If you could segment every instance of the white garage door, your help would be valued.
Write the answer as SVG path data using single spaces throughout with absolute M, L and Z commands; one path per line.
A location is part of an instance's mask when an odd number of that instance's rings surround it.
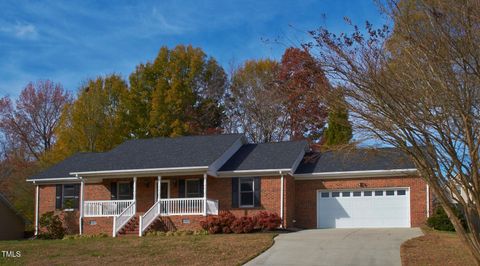
M 382 227 L 410 227 L 410 211 L 409 188 L 382 188 L 380 189 L 350 190 L 320 190 L 317 194 L 317 228 L 349 228 Z

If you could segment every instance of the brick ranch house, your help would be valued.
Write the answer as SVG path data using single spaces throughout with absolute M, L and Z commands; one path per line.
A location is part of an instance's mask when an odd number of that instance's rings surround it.
M 282 218 L 282 227 L 287 228 L 417 227 L 424 223 L 430 212 L 431 198 L 427 184 L 418 176 L 414 165 L 406 156 L 392 148 L 370 149 L 357 149 L 353 151 L 330 151 L 317 154 L 309 151 L 307 141 L 296 141 L 256 144 L 249 144 L 241 134 L 144 139 L 127 141 L 108 152 L 100 153 L 79 153 L 26 180 L 36 185 L 35 206 L 36 235 L 39 233 L 38 217 L 51 210 L 63 217 L 69 233 L 90 234 L 106 233 L 114 235 L 129 233 L 142 235 L 153 226 L 159 226 L 164 229 L 200 229 L 200 222 L 210 215 L 216 215 L 221 211 L 229 211 L 238 216 L 253 215 L 263 210 L 276 213 Z

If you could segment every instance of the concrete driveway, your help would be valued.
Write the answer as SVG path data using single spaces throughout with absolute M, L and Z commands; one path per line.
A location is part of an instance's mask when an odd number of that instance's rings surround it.
M 287 233 L 279 235 L 275 239 L 275 243 L 272 247 L 262 254 L 245 265 L 370 265 L 401 265 L 400 254 L 400 245 L 405 241 L 414 237 L 421 236 L 423 232 L 418 228 L 389 228 L 387 229 L 324 229 L 306 230 L 293 233 Z

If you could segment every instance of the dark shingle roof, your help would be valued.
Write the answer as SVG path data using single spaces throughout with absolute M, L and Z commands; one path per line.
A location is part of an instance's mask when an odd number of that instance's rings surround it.
M 127 141 L 108 152 L 100 153 L 80 153 L 68 158 L 37 175 L 31 177 L 31 179 L 68 177 L 70 172 L 101 171 L 116 170 L 184 167 L 209 166 L 228 150 L 236 141 L 244 136 L 241 134 L 225 134 L 223 135 L 189 136 L 170 138 L 158 138 L 134 140 Z
M 307 146 L 307 141 L 292 141 L 288 142 L 267 143 L 259 144 L 245 144 L 218 170 L 221 171 L 248 170 L 273 169 L 284 169 L 291 168 L 299 157 L 305 150 Z
M 81 169 L 88 169 L 92 165 L 97 163 L 103 159 L 103 153 L 77 153 L 62 161 L 31 177 L 28 179 L 35 179 L 56 178 L 73 177 L 69 174 L 72 172 Z
M 395 148 L 388 148 L 368 149 L 363 149 L 330 151 L 319 153 L 310 153 L 306 155 L 294 174 L 303 174 L 327 172 L 360 171 L 373 170 L 412 169 L 416 167 L 407 155 Z

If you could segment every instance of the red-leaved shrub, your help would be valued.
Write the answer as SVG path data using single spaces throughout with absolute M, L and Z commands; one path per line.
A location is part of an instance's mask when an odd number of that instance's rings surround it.
M 232 231 L 237 234 L 244 233 L 249 233 L 253 231 L 254 229 L 255 224 L 252 218 L 250 217 L 245 216 L 243 217 L 238 218 L 232 223 L 231 227 Z
M 278 214 L 274 213 L 270 213 L 266 211 L 262 211 L 255 215 L 253 219 L 255 223 L 255 228 L 260 229 L 265 231 L 268 230 L 273 230 L 277 229 L 280 225 L 281 223 L 281 219 Z
M 211 216 L 207 217 L 206 221 L 201 221 L 201 225 L 203 229 L 207 230 L 210 234 L 227 233 L 232 233 L 231 226 L 234 220 L 235 221 L 236 217 L 231 213 L 227 211 L 223 212 L 220 212 L 218 216 Z

